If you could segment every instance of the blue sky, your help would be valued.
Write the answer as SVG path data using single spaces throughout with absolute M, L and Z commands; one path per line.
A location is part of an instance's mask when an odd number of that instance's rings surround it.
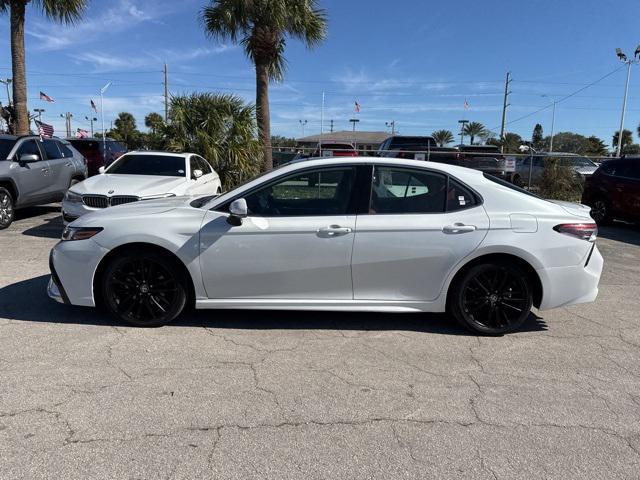
M 613 52 L 618 46 L 631 55 L 639 41 L 640 4 L 636 1 L 582 0 L 499 0 L 442 2 L 361 0 L 322 0 L 329 17 L 328 41 L 310 52 L 297 41 L 289 41 L 287 49 L 288 68 L 285 82 L 271 86 L 273 134 L 302 136 L 301 120 L 307 120 L 305 134 L 319 132 L 322 91 L 326 96 L 325 131 L 333 118 L 335 130 L 349 129 L 355 100 L 361 104 L 359 130 L 386 130 L 385 123 L 393 120 L 402 134 L 427 134 L 441 127 L 456 131 L 459 118 L 482 122 L 488 127 L 499 131 L 505 73 L 511 70 L 513 78 L 507 129 L 529 138 L 535 122 L 540 122 L 548 135 L 551 124 L 551 108 L 518 120 L 550 104 L 550 98 L 559 99 L 610 73 L 605 79 L 557 105 L 555 132 L 570 130 L 587 135 L 596 134 L 610 144 L 612 133 L 618 128 L 626 71 Z M 197 19 L 204 0 L 93 0 L 84 20 L 73 27 L 62 27 L 44 20 L 33 6 L 28 6 L 26 36 L 30 108 L 46 108 L 44 119 L 63 133 L 64 120 L 58 115 L 69 110 L 74 115 L 73 127 L 88 128 L 89 98 L 98 103 L 100 86 L 112 80 L 103 105 L 107 124 L 121 111 L 132 111 L 141 127 L 145 113 L 162 110 L 162 63 L 168 62 L 171 94 L 198 91 L 232 92 L 254 101 L 254 71 L 240 47 L 207 40 Z M 640 68 L 636 65 L 632 70 L 626 127 L 636 132 L 640 117 Z M 0 78 L 10 77 L 10 63 L 8 15 L 0 18 L 1 49 Z M 52 104 L 37 100 L 40 89 L 57 100 Z M 465 98 L 471 107 L 464 110 Z M 6 99 L 2 88 L 0 98 Z

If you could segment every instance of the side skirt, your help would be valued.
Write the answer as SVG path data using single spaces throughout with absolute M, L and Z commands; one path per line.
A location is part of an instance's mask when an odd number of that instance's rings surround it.
M 317 311 L 336 311 L 404 313 L 417 312 L 445 312 L 444 306 L 440 301 L 430 302 L 397 301 L 355 300 L 317 300 L 295 299 L 200 299 L 196 300 L 196 309 L 247 309 L 270 310 L 294 310 Z

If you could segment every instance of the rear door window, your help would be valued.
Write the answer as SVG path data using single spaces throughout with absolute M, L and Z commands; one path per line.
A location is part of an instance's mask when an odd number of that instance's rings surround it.
M 446 176 L 435 172 L 394 167 L 376 166 L 374 171 L 369 212 L 371 214 L 396 214 L 419 213 L 443 213 L 445 209 Z
M 44 150 L 48 159 L 58 159 L 63 157 L 58 146 L 58 142 L 54 140 L 50 139 L 43 139 L 42 143 Z
M 478 204 L 477 198 L 471 190 L 457 181 L 449 177 L 449 183 L 447 193 L 447 212 L 461 210 L 475 206 Z

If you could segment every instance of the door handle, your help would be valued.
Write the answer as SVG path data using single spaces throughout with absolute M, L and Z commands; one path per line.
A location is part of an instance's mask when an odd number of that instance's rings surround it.
M 442 230 L 444 233 L 453 234 L 472 232 L 476 230 L 476 226 L 472 225 L 466 225 L 462 223 L 457 222 L 451 225 L 444 226 Z
M 342 227 L 338 225 L 331 225 L 331 226 L 320 228 L 316 231 L 321 234 L 331 237 L 351 233 L 352 229 L 348 227 Z
M 64 164 L 66 165 L 64 166 L 71 167 L 74 165 L 70 162 Z
M 41 171 L 45 174 L 47 174 L 49 171 L 49 169 L 45 167 L 41 168 Z

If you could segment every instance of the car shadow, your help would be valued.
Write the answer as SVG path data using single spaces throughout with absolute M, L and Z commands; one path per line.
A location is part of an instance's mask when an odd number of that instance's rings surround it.
M 51 218 L 42 218 L 43 223 L 27 229 L 22 232 L 22 235 L 44 238 L 60 239 L 63 229 L 63 224 L 62 215 Z
M 16 210 L 15 213 L 14 221 L 17 221 L 31 218 L 36 217 L 50 213 L 60 212 L 60 204 L 56 204 L 52 204 L 22 208 Z
M 407 313 L 398 314 L 380 313 L 346 312 L 273 311 L 249 310 L 192 310 L 185 313 L 170 325 L 177 327 L 200 327 L 257 330 L 348 330 L 371 331 L 407 331 L 453 335 L 473 335 L 458 325 L 448 314 Z M 46 297 L 46 288 L 49 276 L 43 275 L 0 288 L 0 317 L 20 321 L 67 324 L 114 326 L 125 326 L 101 309 L 63 305 Z M 519 331 L 523 332 L 544 331 L 548 329 L 546 322 L 540 317 L 532 313 Z
M 598 236 L 607 239 L 627 243 L 633 245 L 640 246 L 640 224 L 635 224 L 620 222 L 616 222 L 610 226 L 598 226 Z

